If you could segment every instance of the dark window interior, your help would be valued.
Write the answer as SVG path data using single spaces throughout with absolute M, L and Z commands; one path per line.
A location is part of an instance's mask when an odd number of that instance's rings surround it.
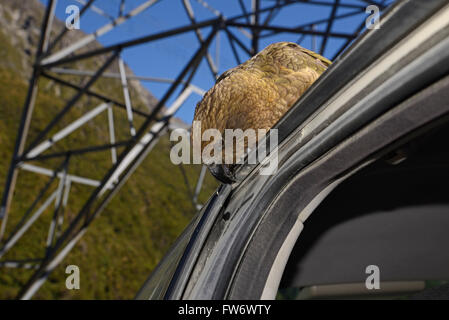
M 449 251 L 447 247 L 449 243 L 449 152 L 447 147 L 449 140 L 449 126 L 446 124 L 410 141 L 340 184 L 320 205 L 307 220 L 290 257 L 281 282 L 278 298 L 284 299 L 345 298 L 362 298 L 385 297 L 425 299 L 449 299 Z M 364 281 L 370 275 L 365 272 L 368 265 L 378 265 L 381 290 L 367 290 Z

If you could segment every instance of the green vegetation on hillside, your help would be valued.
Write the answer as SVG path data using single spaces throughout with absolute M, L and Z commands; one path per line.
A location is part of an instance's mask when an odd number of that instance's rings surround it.
M 85 235 L 61 264 L 55 270 L 34 298 L 43 299 L 128 299 L 132 298 L 169 247 L 194 215 L 195 211 L 190 200 L 180 170 L 169 161 L 170 140 L 164 136 L 137 170 L 89 229 Z M 9 62 L 0 64 L 0 193 L 3 192 L 4 182 L 9 165 L 28 84 L 17 72 L 19 62 L 14 60 L 18 53 L 0 31 L 0 60 Z M 45 79 L 41 79 L 28 143 L 62 107 L 67 100 L 76 92 L 72 89 L 62 88 Z M 4 258 L 8 259 L 25 259 L 44 255 L 43 249 L 53 211 L 51 205 L 29 231 Z M 49 178 L 29 172 L 20 171 L 7 231 L 18 222 L 39 191 Z M 79 147 L 109 143 L 105 112 L 67 138 L 57 143 L 49 152 L 55 152 Z M 100 179 L 111 165 L 109 150 L 71 158 L 68 173 Z M 0 268 L 0 299 L 14 298 L 20 288 L 33 272 L 29 270 Z M 83 205 L 93 188 L 73 183 L 65 216 L 64 228 Z M 71 121 L 99 104 L 99 100 L 83 97 L 51 133 L 55 132 Z M 113 79 L 104 79 L 94 86 L 94 90 L 108 95 L 112 98 L 122 101 L 120 83 Z M 80 267 L 81 290 L 67 290 L 65 286 L 65 267 L 71 263 Z M 114 107 L 114 116 L 116 120 L 117 140 L 122 140 L 129 136 L 125 111 Z M 218 183 L 208 174 L 199 201 L 203 204 L 216 187 Z M 190 183 L 194 186 L 200 170 L 200 166 L 185 166 Z M 36 160 L 33 164 L 56 168 L 62 159 L 42 162 Z M 134 98 L 135 107 L 145 110 L 143 104 Z M 79 79 L 65 75 L 66 80 L 76 83 Z M 57 180 L 46 194 L 48 195 L 57 187 Z M 143 120 L 136 119 L 137 126 Z M 87 65 L 96 61 L 86 61 Z

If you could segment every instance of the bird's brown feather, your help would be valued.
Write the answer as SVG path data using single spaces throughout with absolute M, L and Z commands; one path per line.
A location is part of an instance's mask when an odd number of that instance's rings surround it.
M 327 68 L 331 62 L 323 57 L 294 43 L 282 42 L 271 45 L 244 63 L 223 73 L 217 80 L 216 84 L 209 90 L 198 104 L 195 111 L 194 120 L 201 121 L 201 134 L 207 129 L 218 129 L 223 136 L 225 129 L 266 129 L 270 129 Z M 201 145 L 201 151 L 209 142 L 204 140 Z

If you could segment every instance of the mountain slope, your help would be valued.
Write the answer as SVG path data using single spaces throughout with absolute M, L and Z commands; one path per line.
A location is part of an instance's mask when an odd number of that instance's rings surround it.
M 74 249 L 53 273 L 35 297 L 41 299 L 131 299 L 173 241 L 193 216 L 194 212 L 180 170 L 169 161 L 170 142 L 165 135 L 138 169 L 90 228 Z M 43 14 L 43 6 L 36 0 L 18 1 L 0 0 L 0 192 L 2 194 L 27 88 L 27 81 L 38 36 L 36 32 Z M 46 79 L 41 79 L 30 133 L 31 140 L 76 91 L 64 88 Z M 9 260 L 24 259 L 43 255 L 42 250 L 52 213 L 51 207 L 44 213 L 30 230 L 5 257 Z M 103 144 L 108 141 L 106 114 L 105 112 L 53 147 L 49 152 L 56 152 L 75 147 Z M 7 231 L 18 221 L 48 178 L 21 170 L 19 177 Z M 109 152 L 104 151 L 84 156 L 74 157 L 70 162 L 69 173 L 100 179 L 111 165 Z M 28 270 L 2 268 L 0 274 L 0 299 L 13 298 L 32 272 Z M 92 191 L 91 187 L 73 184 L 68 202 L 65 225 L 76 214 Z M 137 83 L 132 83 L 131 94 L 134 108 L 147 112 L 155 103 L 155 98 Z M 102 79 L 91 89 L 123 102 L 119 81 L 115 79 Z M 78 102 L 65 121 L 49 133 L 53 133 L 69 122 L 96 106 L 101 101 L 85 97 Z M 72 264 L 79 266 L 81 278 L 80 290 L 67 290 L 65 286 L 65 267 Z M 130 134 L 125 111 L 115 107 L 114 114 L 117 125 L 117 141 Z M 205 202 L 216 186 L 215 180 L 208 175 L 199 202 Z M 86 70 L 95 69 L 105 58 L 87 60 L 72 67 Z M 186 171 L 191 184 L 195 183 L 200 170 L 200 166 L 187 166 Z M 71 76 L 60 76 L 65 80 L 82 85 L 88 79 Z M 49 161 L 44 165 L 56 167 L 57 163 Z M 107 72 L 116 72 L 116 66 L 112 66 Z M 143 120 L 136 119 L 137 125 Z M 97 42 L 91 46 L 100 46 Z

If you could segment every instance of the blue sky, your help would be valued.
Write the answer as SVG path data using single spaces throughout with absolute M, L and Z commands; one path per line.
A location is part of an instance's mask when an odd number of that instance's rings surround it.
M 122 57 L 136 75 L 167 78 L 174 79 L 199 47 L 199 43 L 193 31 L 180 35 L 130 48 L 123 51 Z M 151 7 L 98 39 L 101 44 L 108 45 L 190 24 L 188 17 L 180 0 L 161 0 Z M 293 4 L 281 10 L 273 21 L 272 25 L 292 27 L 329 17 L 332 7 L 314 6 L 300 4 Z M 220 58 L 219 63 L 219 74 L 237 64 L 232 53 L 227 37 L 221 31 L 219 45 Z M 80 24 L 82 30 L 87 33 L 91 33 L 109 22 L 108 19 L 89 10 L 81 17 Z M 336 21 L 333 29 L 338 32 L 352 33 L 368 15 L 364 11 L 356 15 Z M 225 17 L 231 17 L 242 13 L 237 0 L 208 0 L 207 2 L 214 8 L 221 11 Z M 214 81 L 206 62 L 202 61 L 192 83 L 207 91 L 213 85 Z M 193 94 L 184 104 L 176 115 L 188 123 L 192 121 L 195 105 L 201 98 Z M 97 0 L 93 3 L 111 16 L 117 17 L 120 0 Z M 283 33 L 271 37 L 263 38 L 259 50 L 271 43 L 281 41 L 289 41 L 296 42 L 300 35 Z M 216 17 L 195 0 L 191 0 L 192 5 L 197 21 L 202 21 Z M 57 17 L 64 21 L 68 15 L 65 12 L 66 6 L 74 4 L 81 8 L 81 4 L 73 0 L 59 0 L 56 12 Z M 143 85 L 158 98 L 162 97 L 169 85 L 144 82 Z M 345 40 L 340 40 L 329 39 L 325 53 L 326 57 L 331 58 Z M 145 1 L 146 0 L 126 0 L 125 14 Z M 240 39 L 249 46 L 250 41 L 234 27 L 232 32 Z M 307 36 L 300 45 L 312 49 L 312 36 Z M 340 8 L 337 12 L 337 16 L 358 10 L 351 8 Z M 215 40 L 211 45 L 209 52 L 216 58 L 217 44 Z M 262 1 L 262 8 L 272 6 L 276 1 L 266 0 Z M 361 5 L 363 1 L 357 0 L 342 0 L 343 3 Z M 248 57 L 244 52 L 239 50 L 241 61 L 247 61 Z M 327 24 L 319 24 L 316 29 L 324 32 Z M 204 39 L 209 33 L 211 28 L 202 28 Z M 244 0 L 246 7 L 250 8 L 251 0 Z M 171 104 L 176 96 L 167 102 L 167 106 Z M 320 40 L 317 36 L 316 42 L 319 48 Z M 45 5 L 48 0 L 41 0 Z M 267 15 L 263 14 L 261 20 Z M 321 0 L 327 2 L 331 0 Z

